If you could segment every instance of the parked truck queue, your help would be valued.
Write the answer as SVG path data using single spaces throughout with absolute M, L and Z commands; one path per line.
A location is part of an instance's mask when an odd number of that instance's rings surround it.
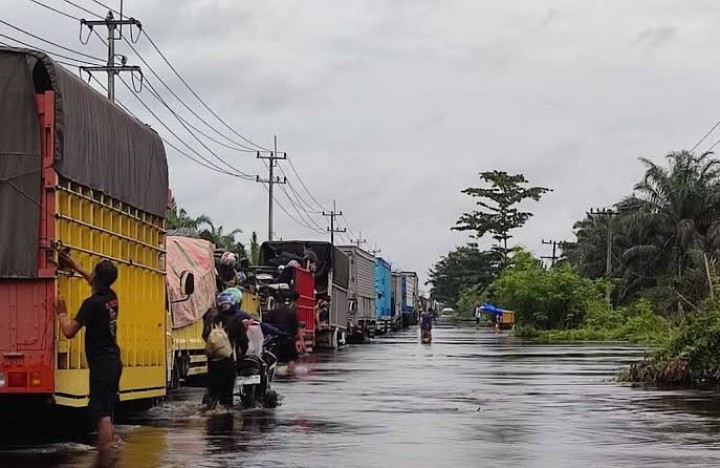
M 417 273 L 392 270 L 391 263 L 356 246 L 337 246 L 321 240 L 271 241 L 261 244 L 258 266 L 244 262 L 220 263 L 224 253 L 206 239 L 167 230 L 166 219 L 169 201 L 168 164 L 162 140 L 150 127 L 132 117 L 40 51 L 0 48 L 0 210 L 0 373 L 0 420 L 31 406 L 86 408 L 90 394 L 84 329 L 72 340 L 62 336 L 55 313 L 55 304 L 62 297 L 72 317 L 91 291 L 83 278 L 61 264 L 60 257 L 67 253 L 88 270 L 101 260 L 110 260 L 118 270 L 114 289 L 122 309 L 117 319 L 117 337 L 123 368 L 119 386 L 119 402 L 155 402 L 182 385 L 201 382 L 208 372 L 203 318 L 216 304 L 216 298 L 228 285 L 228 266 L 231 285 L 242 291 L 242 310 L 258 321 L 294 297 L 303 350 L 308 353 L 371 341 L 376 337 L 417 323 L 420 313 L 433 307 L 420 297 Z

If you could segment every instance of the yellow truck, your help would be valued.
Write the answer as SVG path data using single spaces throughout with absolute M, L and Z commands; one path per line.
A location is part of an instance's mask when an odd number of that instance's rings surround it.
M 170 381 L 170 388 L 177 388 L 181 380 L 189 381 L 207 374 L 207 360 L 205 354 L 205 343 L 202 337 L 203 324 L 202 317 L 213 304 L 218 293 L 217 286 L 213 243 L 203 239 L 181 236 L 167 236 L 167 276 L 169 297 L 171 302 L 172 342 L 172 367 Z M 261 319 L 258 294 L 244 289 L 242 309 Z M 192 272 L 194 277 L 194 291 L 192 295 L 184 298 L 182 288 L 182 274 L 187 271 Z
M 40 401 L 71 407 L 87 406 L 89 389 L 83 330 L 73 340 L 66 340 L 59 331 L 53 308 L 57 298 L 63 297 L 72 316 L 92 291 L 82 278 L 59 270 L 55 264 L 58 247 L 67 248 L 84 267 L 91 268 L 100 259 L 109 259 L 118 267 L 118 279 L 113 288 L 117 292 L 120 305 L 117 335 L 124 367 L 120 384 L 120 401 L 160 398 L 164 396 L 169 372 L 165 267 L 165 222 L 168 188 L 168 169 L 162 141 L 154 131 L 125 112 L 41 52 L 0 47 L 0 154 L 6 155 L 0 167 L 0 183 L 0 365 L 0 403 L 22 412 L 23 402 Z

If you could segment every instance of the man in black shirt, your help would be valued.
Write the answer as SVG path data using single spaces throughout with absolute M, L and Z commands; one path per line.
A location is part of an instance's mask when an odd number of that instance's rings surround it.
M 106 447 L 117 439 L 112 420 L 114 405 L 118 395 L 122 366 L 119 347 L 116 338 L 119 307 L 117 295 L 111 288 L 117 277 L 117 268 L 108 260 L 103 260 L 96 264 L 91 274 L 65 252 L 60 257 L 61 265 L 65 265 L 76 271 L 85 278 L 92 288 L 93 294 L 84 301 L 79 311 L 73 320 L 68 320 L 66 306 L 63 299 L 59 298 L 56 306 L 61 330 L 67 339 L 72 339 L 82 327 L 86 327 L 85 350 L 89 368 L 89 383 L 90 395 L 89 408 L 91 415 L 97 422 L 98 436 L 98 444 L 100 448 Z
M 282 305 L 275 309 L 264 314 L 264 320 L 278 329 L 285 333 L 287 337 L 278 342 L 276 351 L 279 362 L 287 363 L 288 367 L 288 373 L 292 375 L 295 371 L 295 362 L 299 356 L 299 352 L 304 346 L 304 341 L 297 317 L 296 306 L 296 302 L 298 298 L 298 294 L 294 292 L 290 294 L 288 305 Z

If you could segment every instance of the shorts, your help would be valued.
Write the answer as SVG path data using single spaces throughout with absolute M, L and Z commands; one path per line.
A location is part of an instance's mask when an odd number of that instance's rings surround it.
M 296 347 L 296 343 L 294 339 L 283 339 L 278 345 L 275 351 L 276 356 L 281 363 L 286 363 L 298 360 L 299 354 Z
M 89 381 L 90 392 L 89 411 L 92 417 L 96 419 L 113 415 L 115 404 L 118 398 L 119 387 L 119 383 L 122 372 L 122 363 L 117 359 L 104 359 L 90 364 L 90 383 Z

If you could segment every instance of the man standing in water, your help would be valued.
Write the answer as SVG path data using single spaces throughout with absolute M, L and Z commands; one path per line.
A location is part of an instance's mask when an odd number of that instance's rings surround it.
M 105 448 L 118 439 L 112 421 L 115 401 L 118 395 L 122 366 L 119 347 L 116 338 L 119 307 L 117 295 L 111 288 L 118 275 L 116 267 L 108 260 L 103 260 L 96 264 L 91 274 L 66 253 L 60 253 L 60 265 L 69 267 L 80 274 L 92 286 L 92 295 L 85 300 L 74 319 L 68 320 L 66 305 L 62 298 L 58 299 L 56 308 L 61 331 L 68 340 L 74 338 L 82 327 L 86 327 L 85 350 L 89 368 L 89 411 L 97 424 L 99 449 Z
M 430 343 L 432 340 L 432 330 L 433 314 L 431 310 L 427 310 L 422 314 L 420 318 L 421 340 L 422 343 Z

